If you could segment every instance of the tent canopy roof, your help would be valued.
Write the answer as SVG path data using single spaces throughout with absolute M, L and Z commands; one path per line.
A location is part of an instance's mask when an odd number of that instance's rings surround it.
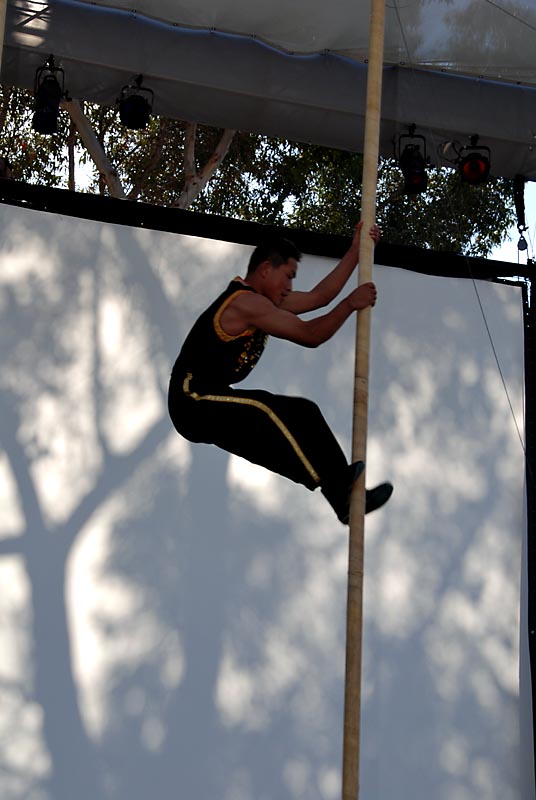
M 262 4 L 239 0 L 138 0 L 135 11 L 127 0 L 106 3 L 101 0 L 9 0 L 1 76 L 3 83 L 33 88 L 35 72 L 52 53 L 65 69 L 66 86 L 71 96 L 114 106 L 122 87 L 139 73 L 155 94 L 154 112 L 166 116 L 358 151 L 362 151 L 370 8 L 369 0 L 275 0 Z M 533 56 L 536 16 L 535 0 L 417 0 L 410 4 L 390 0 L 386 11 L 381 146 L 382 155 L 393 156 L 398 138 L 413 123 L 426 140 L 431 163 L 445 163 L 445 144 L 456 140 L 466 146 L 474 133 L 491 151 L 492 173 L 507 176 L 519 174 L 536 181 L 536 61 Z

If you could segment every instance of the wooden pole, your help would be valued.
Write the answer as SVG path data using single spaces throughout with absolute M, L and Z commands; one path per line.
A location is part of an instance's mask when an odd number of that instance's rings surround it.
M 360 744 L 362 631 L 364 544 L 365 480 L 364 473 L 356 483 L 352 494 L 350 516 L 346 647 L 346 670 L 345 691 L 342 800 L 356 800 L 359 796 L 359 766 Z M 363 223 L 359 261 L 359 285 L 372 280 L 374 245 L 368 232 L 376 217 L 376 192 L 378 165 L 385 8 L 385 0 L 372 0 L 370 27 L 363 174 L 361 219 Z M 352 460 L 366 460 L 370 331 L 370 308 L 357 314 Z

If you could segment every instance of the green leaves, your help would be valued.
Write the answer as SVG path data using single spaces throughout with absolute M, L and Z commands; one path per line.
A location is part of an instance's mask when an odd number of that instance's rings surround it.
M 362 155 L 241 132 L 237 132 L 219 169 L 190 207 L 198 211 L 315 231 L 350 235 L 360 214 Z M 401 171 L 393 158 L 380 160 L 376 211 L 383 241 L 484 257 L 503 240 L 514 218 L 511 181 L 492 177 L 486 185 L 473 187 L 461 183 L 454 169 L 428 169 L 428 189 L 423 195 L 405 196 Z M 175 206 L 185 184 L 184 158 L 185 122 L 153 117 L 146 130 L 130 131 L 120 124 L 117 109 L 85 104 L 85 112 L 130 199 L 166 206 Z M 58 135 L 42 137 L 32 130 L 33 96 L 23 90 L 0 87 L 0 154 L 9 157 L 16 179 L 50 186 L 67 187 L 69 117 L 61 111 Z M 91 159 L 78 140 L 76 151 L 78 158 L 77 189 L 92 192 L 107 191 Z M 197 171 L 211 158 L 223 131 L 198 124 L 196 133 L 195 164 Z
M 504 240 L 507 231 L 515 220 L 512 195 L 512 181 L 493 177 L 483 186 L 471 186 L 461 182 L 455 170 L 448 168 L 428 168 L 428 191 L 421 195 L 410 196 L 402 194 L 400 183 L 397 179 L 396 161 L 383 161 L 380 171 L 378 213 L 384 240 L 394 244 L 409 244 L 440 251 L 447 251 L 485 257 Z
M 30 93 L 1 86 L 0 91 L 0 120 L 4 120 L 0 133 L 0 151 L 12 164 L 15 178 L 30 183 L 37 183 L 49 186 L 66 186 L 67 151 L 66 144 L 69 126 L 67 114 L 60 114 L 58 135 L 54 136 L 44 136 L 37 133 L 32 129 L 33 105 L 33 97 Z

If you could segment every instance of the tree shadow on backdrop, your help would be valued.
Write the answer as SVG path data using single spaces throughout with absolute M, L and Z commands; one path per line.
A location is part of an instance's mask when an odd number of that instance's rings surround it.
M 0 547 L 13 598 L 4 607 L 3 645 L 17 653 L 1 673 L 0 755 L 5 800 L 141 799 L 179 794 L 200 799 L 336 798 L 340 792 L 347 538 L 321 497 L 207 446 L 191 447 L 171 430 L 165 403 L 168 375 L 178 348 L 196 313 L 245 265 L 245 249 L 223 244 L 59 219 L 55 238 L 48 215 L 2 208 L 5 236 L 0 257 L 3 309 L 10 333 L 2 341 L 2 462 L 11 526 Z M 449 325 L 458 347 L 444 345 L 449 315 L 439 323 L 432 308 L 406 335 L 401 322 L 415 290 L 413 275 L 404 298 L 399 284 L 386 285 L 382 328 L 376 332 L 369 480 L 392 477 L 398 487 L 388 514 L 367 521 L 367 619 L 364 700 L 364 757 L 371 796 L 389 796 L 392 779 L 425 774 L 414 795 L 436 783 L 435 797 L 447 797 L 453 786 L 474 798 L 497 774 L 482 741 L 482 731 L 493 727 L 497 714 L 517 706 L 509 665 L 516 651 L 510 611 L 500 614 L 501 593 L 519 568 L 516 551 L 501 543 L 504 509 L 510 507 L 502 474 L 487 471 L 490 459 L 509 474 L 517 470 L 515 447 L 506 436 L 502 402 L 489 369 L 468 352 L 467 331 Z M 254 374 L 258 386 L 308 395 L 319 402 L 348 451 L 350 435 L 353 333 L 350 327 L 319 355 L 274 342 Z M 387 771 L 380 762 L 381 750 L 397 755 L 399 770 Z M 456 692 L 456 680 L 469 668 L 475 679 Z M 461 432 L 456 417 L 474 405 L 475 411 Z M 411 737 L 392 724 L 393 714 L 411 726 Z M 498 732 L 494 753 L 513 747 Z M 516 779 L 499 781 L 503 800 Z M 426 343 L 418 333 L 424 325 L 434 332 Z M 475 724 L 475 734 L 461 739 L 458 732 Z M 314 280 L 314 271 L 302 271 L 302 285 Z M 427 754 L 431 770 L 422 773 L 422 752 Z M 475 392 L 484 385 L 485 409 Z M 22 712 L 13 732 L 13 708 Z

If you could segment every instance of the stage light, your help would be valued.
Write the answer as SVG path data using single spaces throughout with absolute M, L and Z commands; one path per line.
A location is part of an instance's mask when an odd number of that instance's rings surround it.
M 122 88 L 118 102 L 121 123 L 126 127 L 132 129 L 142 129 L 146 127 L 150 118 L 154 96 L 154 92 L 150 89 L 141 86 L 142 80 L 142 75 L 138 75 L 134 80 L 134 83 L 127 85 Z
M 49 135 L 57 132 L 58 128 L 59 105 L 64 95 L 64 72 L 62 68 L 55 65 L 54 58 L 51 54 L 44 65 L 36 70 L 34 86 L 35 108 L 32 122 L 34 130 L 42 134 Z M 61 78 L 61 83 L 57 77 Z
M 490 169 L 490 149 L 485 146 L 479 146 L 478 141 L 479 137 L 475 135 L 470 138 L 471 145 L 463 147 L 458 166 L 459 172 L 462 182 L 474 185 L 485 183 L 489 177 Z
M 427 162 L 426 151 L 426 142 L 423 136 L 415 134 L 416 126 L 412 124 L 409 128 L 409 133 L 401 135 L 398 142 L 398 149 L 399 153 L 398 162 L 404 177 L 404 192 L 407 194 L 419 194 L 425 191 L 427 187 L 427 177 L 426 166 Z M 405 148 L 402 150 L 403 143 Z
M 406 194 L 418 194 L 424 192 L 427 187 L 427 176 L 424 157 L 421 153 L 418 145 L 407 144 L 399 159 L 399 164 L 404 176 L 404 190 Z

